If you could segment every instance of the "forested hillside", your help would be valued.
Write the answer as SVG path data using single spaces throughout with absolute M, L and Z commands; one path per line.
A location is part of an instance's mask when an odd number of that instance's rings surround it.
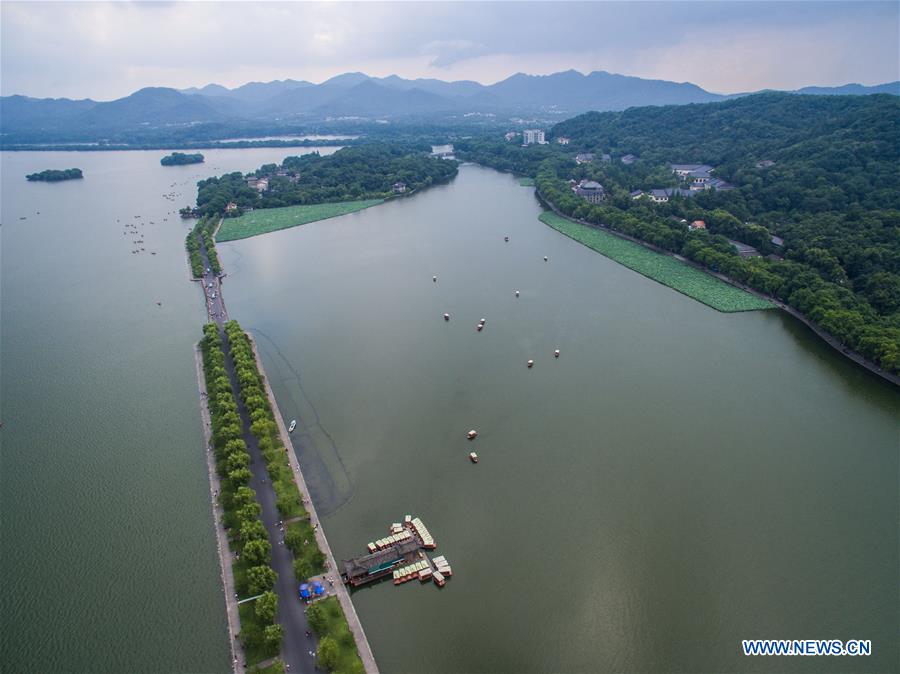
M 407 192 L 445 180 L 456 174 L 458 162 L 433 158 L 428 155 L 428 147 L 392 145 L 374 143 L 341 149 L 327 157 L 314 153 L 286 158 L 281 165 L 271 164 L 262 166 L 251 177 L 268 181 L 264 190 L 248 184 L 248 178 L 238 172 L 198 182 L 197 205 L 201 214 L 225 213 L 229 202 L 238 207 L 227 214 L 236 216 L 249 208 L 272 208 L 286 206 L 390 197 L 395 183 L 403 183 Z
M 551 145 L 523 147 L 494 138 L 473 139 L 455 144 L 461 157 L 536 177 L 540 193 L 565 213 L 627 233 L 683 255 L 785 301 L 851 347 L 893 372 L 900 371 L 900 103 L 894 96 L 818 97 L 783 94 L 761 94 L 722 103 L 633 109 L 622 112 L 589 113 L 558 124 L 548 133 Z M 678 186 L 679 181 L 668 165 L 676 162 L 715 166 L 714 176 L 730 182 L 736 189 L 700 191 L 690 198 L 675 196 L 666 203 L 653 203 L 647 198 L 632 199 L 631 191 Z M 598 180 L 606 188 L 607 198 L 597 206 L 575 196 L 565 181 L 583 178 Z M 733 239 L 756 246 L 767 258 L 741 258 L 726 239 Z M 587 152 L 596 154 L 595 162 L 576 165 L 574 155 Z M 704 219 L 707 230 L 690 231 L 687 224 Z M 626 153 L 638 157 L 632 166 L 618 161 Z M 566 147 L 551 142 L 562 135 L 571 139 Z M 773 245 L 772 235 L 783 238 L 783 246 Z M 611 161 L 601 161 L 602 153 L 611 154 Z

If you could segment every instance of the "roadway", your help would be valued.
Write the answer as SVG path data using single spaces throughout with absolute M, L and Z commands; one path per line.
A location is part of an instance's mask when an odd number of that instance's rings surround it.
M 256 438 L 250 431 L 250 417 L 241 397 L 232 357 L 223 326 L 228 319 L 221 293 L 220 279 L 210 272 L 204 272 L 203 286 L 210 318 L 218 324 L 225 354 L 225 368 L 228 374 L 243 429 L 243 435 L 251 460 L 250 468 L 252 476 L 249 486 L 256 491 L 257 500 L 262 508 L 260 517 L 267 531 L 272 550 L 271 557 L 271 567 L 279 575 L 274 589 L 278 596 L 279 602 L 277 621 L 283 626 L 284 632 L 281 653 L 287 671 L 292 673 L 313 674 L 318 671 L 315 658 L 309 653 L 317 651 L 317 641 L 307 621 L 304 603 L 300 600 L 293 572 L 293 555 L 284 543 L 284 529 L 276 505 L 276 498 L 268 476 L 266 465 Z M 210 268 L 206 250 L 201 239 L 200 251 L 205 270 Z

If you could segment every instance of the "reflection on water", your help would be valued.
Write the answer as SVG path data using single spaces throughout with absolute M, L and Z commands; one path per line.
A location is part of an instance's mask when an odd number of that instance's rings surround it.
M 785 663 L 738 656 L 740 639 L 759 637 L 872 638 L 876 653 L 867 659 L 790 662 L 797 671 L 892 670 L 897 660 L 898 476 L 898 393 L 852 365 L 775 312 L 720 314 L 604 258 L 538 222 L 538 203 L 513 177 L 467 165 L 453 182 L 363 212 L 220 246 L 230 312 L 257 336 L 266 369 L 285 419 L 299 418 L 296 445 L 316 502 L 329 514 L 324 528 L 338 557 L 356 555 L 404 514 L 421 515 L 455 570 L 447 587 L 382 584 L 353 596 L 382 672 L 783 671 Z M 464 438 L 469 428 L 480 431 L 474 444 Z M 475 466 L 467 458 L 473 447 L 482 460 Z

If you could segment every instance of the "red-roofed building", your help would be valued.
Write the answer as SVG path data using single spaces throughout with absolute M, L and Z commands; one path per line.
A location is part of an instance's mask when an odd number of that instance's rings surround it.
M 706 225 L 705 221 L 701 220 L 694 220 L 689 226 L 690 231 L 702 230 L 706 230 Z

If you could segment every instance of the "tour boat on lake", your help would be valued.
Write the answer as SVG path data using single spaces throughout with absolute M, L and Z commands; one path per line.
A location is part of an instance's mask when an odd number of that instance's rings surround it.
M 289 432 L 293 432 L 295 429 L 297 424 L 297 420 L 292 420 L 290 423 L 288 430 Z

